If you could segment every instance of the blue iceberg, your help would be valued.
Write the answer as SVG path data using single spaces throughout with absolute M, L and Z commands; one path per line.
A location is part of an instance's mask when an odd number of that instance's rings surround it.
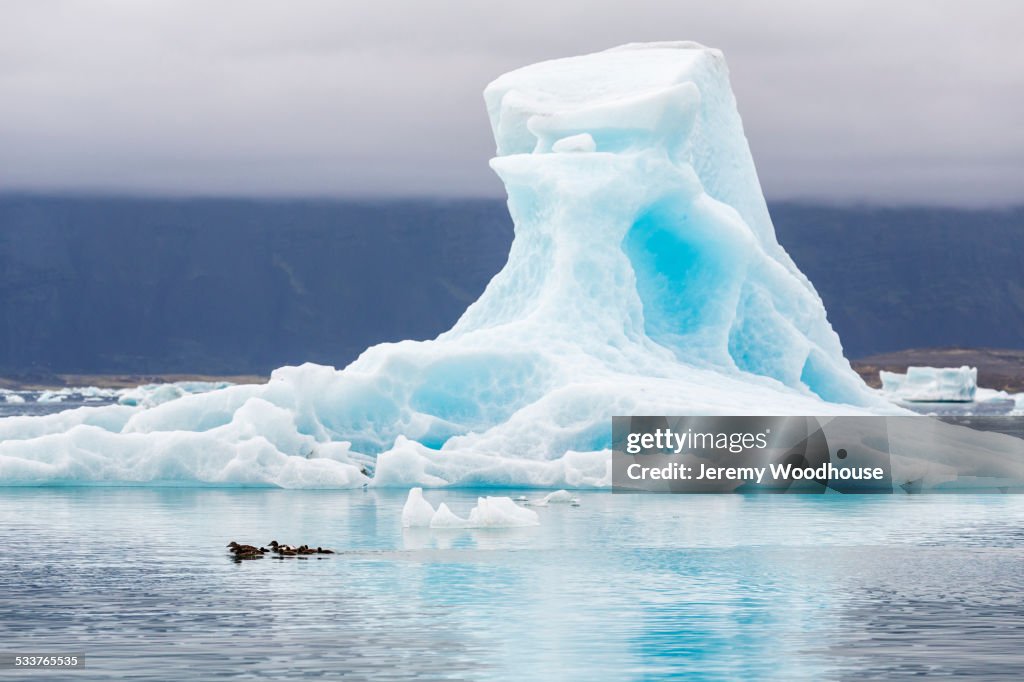
M 617 414 L 847 414 L 896 411 L 852 371 L 818 295 L 776 240 L 721 53 L 692 42 L 629 45 L 589 55 L 535 64 L 500 76 L 483 93 L 498 149 L 491 166 L 505 184 L 516 233 L 506 265 L 451 330 L 430 341 L 390 343 L 370 348 L 344 370 L 309 364 L 276 370 L 266 385 L 232 386 L 153 405 L 120 405 L 0 420 L 0 480 L 9 483 L 109 482 L 234 484 L 303 487 L 486 485 L 492 486 L 601 487 L 610 484 L 610 416 Z

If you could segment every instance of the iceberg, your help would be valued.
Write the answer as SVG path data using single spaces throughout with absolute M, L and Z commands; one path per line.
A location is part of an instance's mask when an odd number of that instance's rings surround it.
M 977 390 L 977 368 L 965 366 L 957 368 L 939 368 L 910 366 L 905 374 L 885 371 L 880 372 L 883 393 L 896 400 L 914 402 L 970 402 L 974 400 Z
M 776 240 L 721 53 L 692 42 L 630 44 L 598 53 L 540 63 L 505 74 L 486 87 L 484 97 L 498 152 L 490 164 L 506 186 L 515 233 L 507 263 L 451 330 L 430 341 L 389 343 L 371 347 L 345 369 L 310 364 L 277 369 L 265 385 L 228 386 L 202 393 L 163 395 L 44 417 L 0 419 L 0 482 L 13 483 L 185 482 L 293 487 L 420 486 L 466 485 L 584 488 L 610 485 L 611 416 L 618 414 L 855 414 L 900 411 L 853 373 L 815 289 Z M 488 519 L 510 510 L 490 501 L 478 514 Z

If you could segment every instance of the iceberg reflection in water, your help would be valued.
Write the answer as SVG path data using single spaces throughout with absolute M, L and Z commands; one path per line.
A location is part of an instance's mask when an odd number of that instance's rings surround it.
M 6 490 L 0 498 L 0 572 L 0 637 L 8 650 L 85 653 L 87 664 L 74 679 L 211 679 L 251 674 L 310 675 L 348 672 L 356 677 L 505 679 L 527 670 L 534 679 L 617 679 L 684 675 L 726 678 L 815 678 L 863 673 L 1024 675 L 1024 610 L 1018 596 L 1024 587 L 1024 496 L 673 496 L 579 493 L 581 504 L 537 507 L 541 526 L 510 529 L 403 529 L 400 522 L 406 491 L 315 491 L 110 488 L 27 488 Z M 340 552 L 326 560 L 232 562 L 223 546 L 230 539 L 300 541 L 332 547 Z M 466 509 L 481 491 L 425 491 L 426 500 Z

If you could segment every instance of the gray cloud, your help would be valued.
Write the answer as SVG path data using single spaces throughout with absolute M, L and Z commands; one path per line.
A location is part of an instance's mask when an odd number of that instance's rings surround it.
M 1018 43 L 1024 7 L 1018 0 L 886 2 L 601 2 L 520 0 L 514 3 L 458 2 L 206 2 L 187 0 L 35 2 L 0 4 L 0 189 L 100 191 L 176 194 L 309 195 L 499 195 L 502 187 L 485 164 L 494 149 L 480 93 L 486 83 L 504 71 L 535 61 L 644 40 L 691 39 L 724 49 L 764 189 L 769 197 L 967 204 L 1024 202 L 1024 54 Z

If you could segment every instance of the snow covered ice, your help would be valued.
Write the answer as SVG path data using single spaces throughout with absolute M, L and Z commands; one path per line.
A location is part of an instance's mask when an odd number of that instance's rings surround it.
M 319 487 L 480 485 L 555 488 L 607 487 L 610 483 L 611 416 L 618 414 L 852 414 L 901 412 L 853 373 L 814 288 L 779 244 L 764 201 L 721 53 L 693 43 L 633 44 L 598 53 L 536 64 L 502 75 L 483 93 L 498 151 L 490 165 L 505 183 L 516 232 L 507 263 L 451 330 L 430 341 L 387 343 L 370 348 L 344 370 L 310 364 L 277 369 L 268 384 L 231 386 L 158 404 L 117 405 L 0 421 L 0 480 L 11 483 L 135 481 Z M 478 513 L 478 522 L 509 512 L 503 503 L 487 502 Z
M 894 399 L 915 402 L 969 402 L 974 400 L 977 389 L 977 368 L 965 366 L 953 368 L 916 367 L 911 365 L 905 374 L 883 371 L 879 372 L 883 391 Z

